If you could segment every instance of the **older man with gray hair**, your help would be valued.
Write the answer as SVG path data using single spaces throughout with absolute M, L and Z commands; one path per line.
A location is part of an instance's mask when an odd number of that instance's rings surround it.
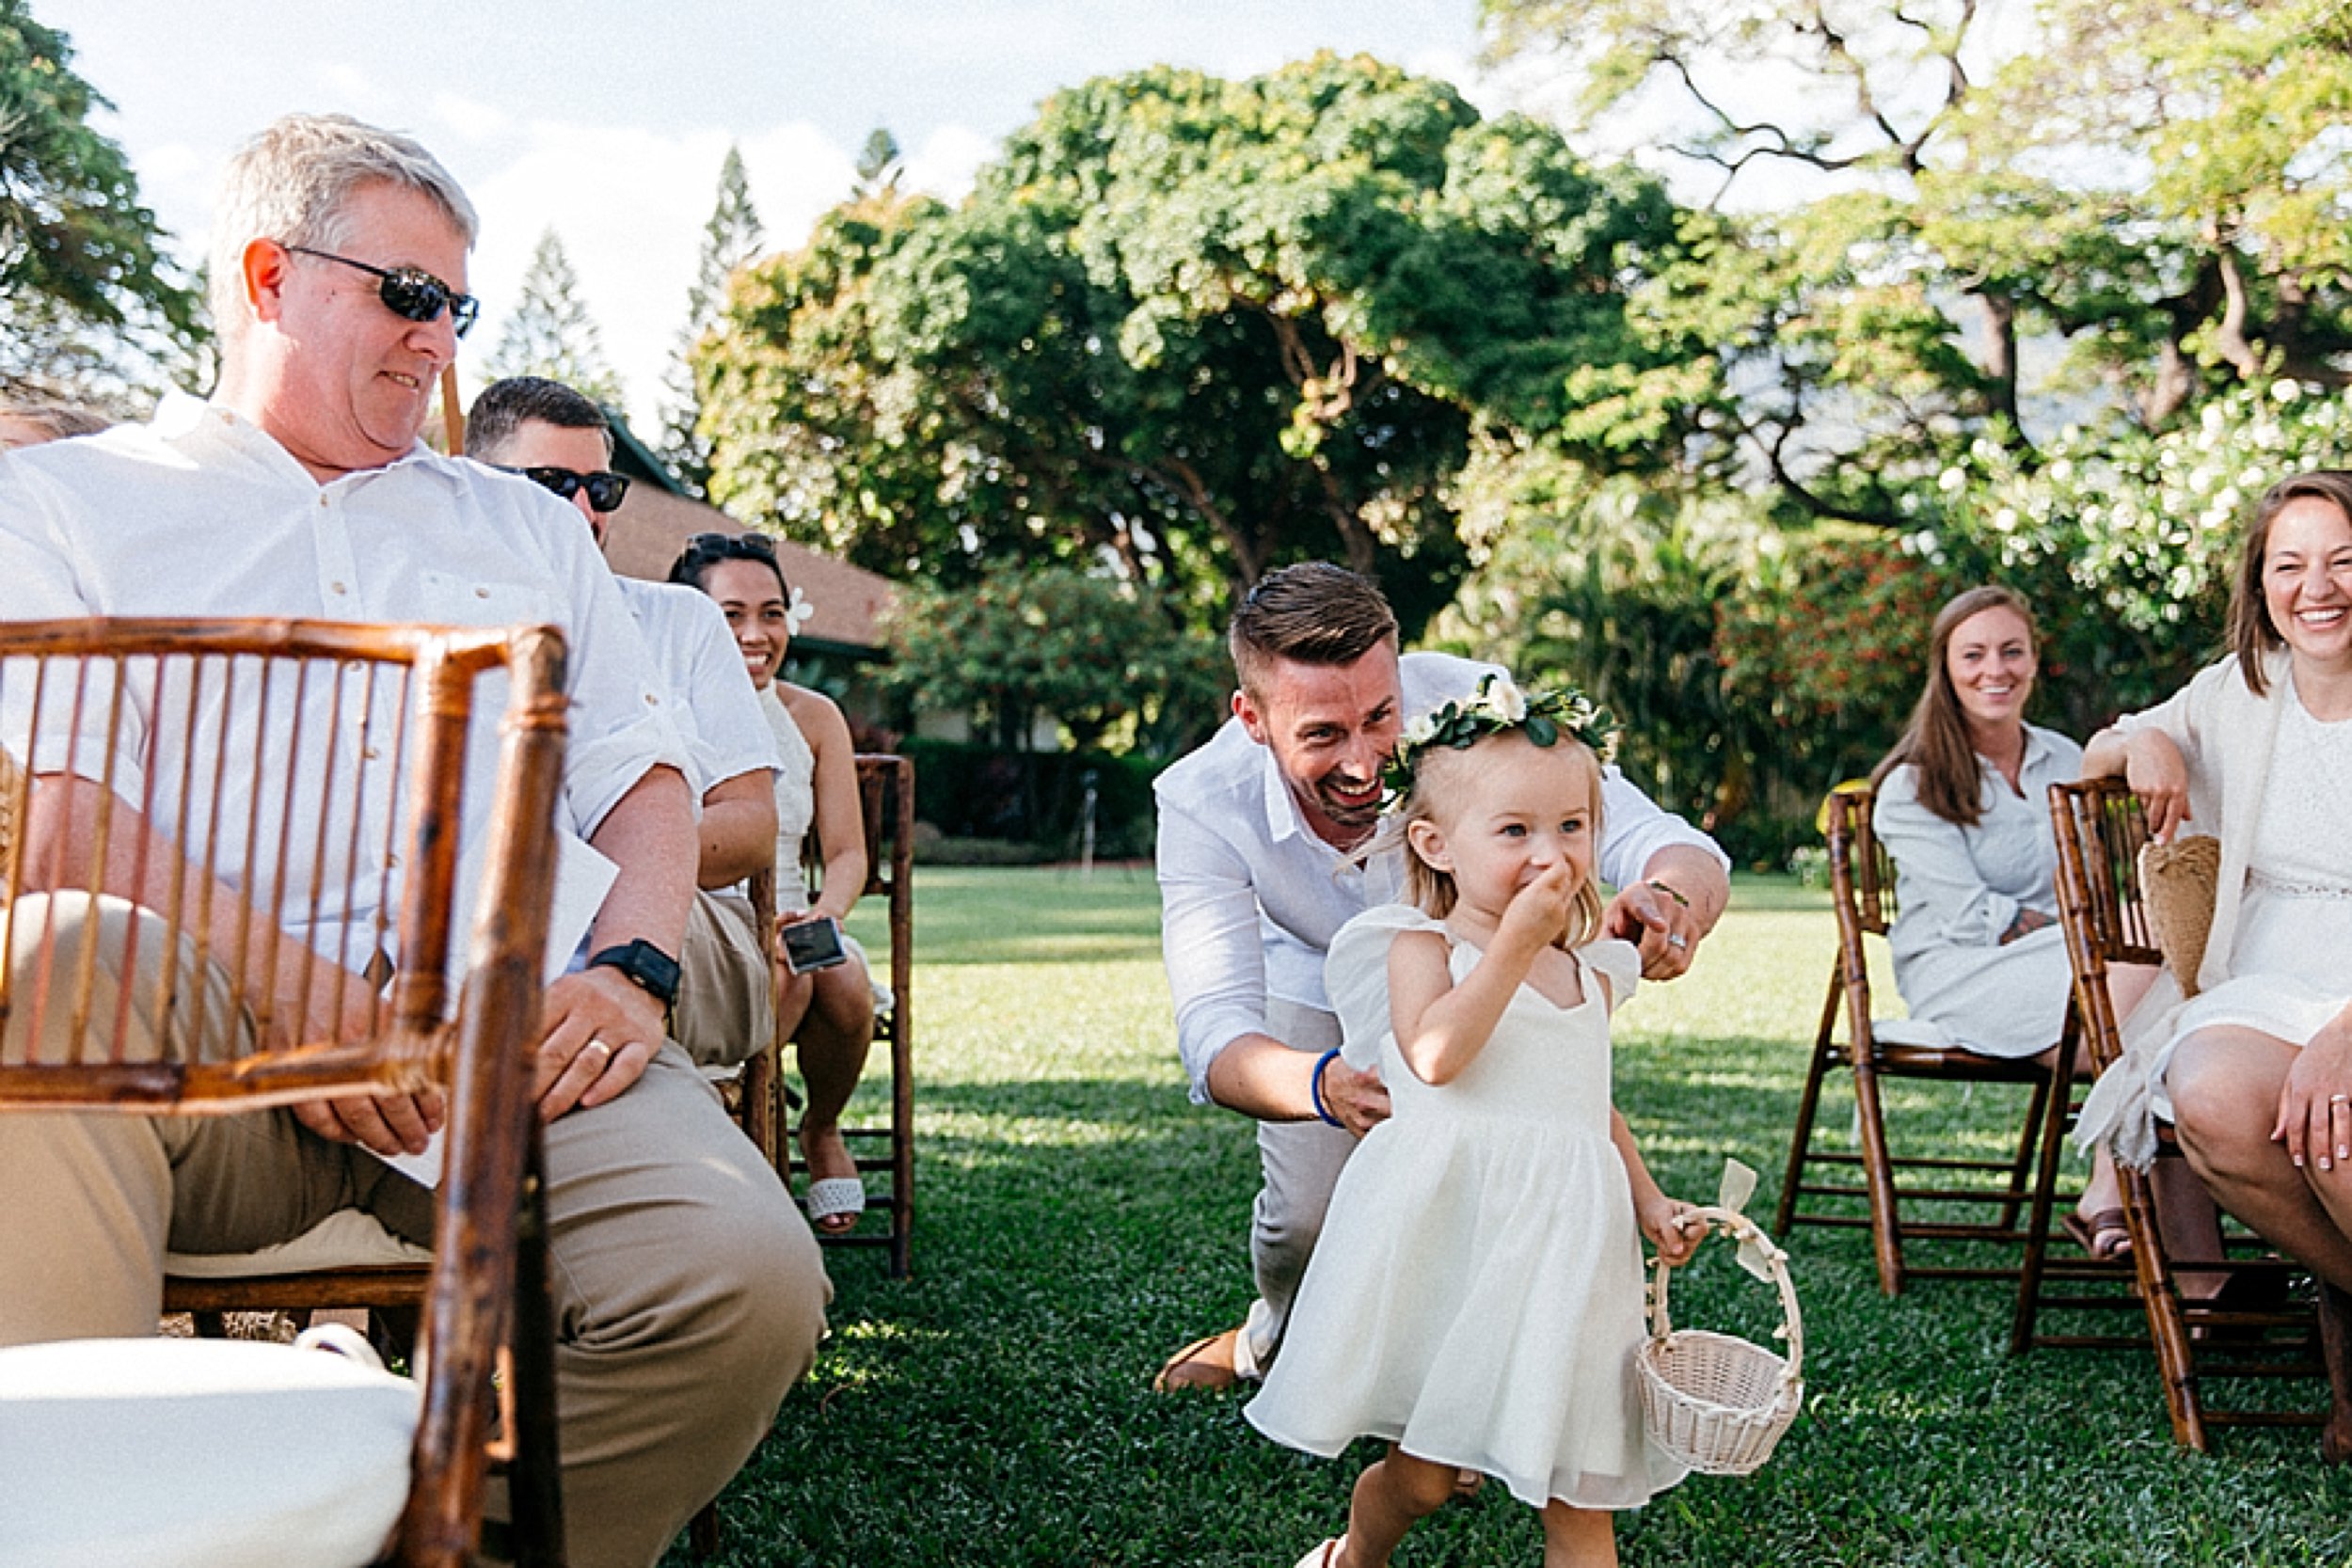
M 643 1568 L 733 1475 L 812 1358 L 830 1292 L 814 1240 L 779 1183 L 664 1030 L 697 855 L 683 750 L 635 627 L 580 519 L 539 487 L 429 451 L 418 439 L 433 388 L 476 309 L 463 289 L 475 214 L 450 175 L 416 142 L 338 117 L 290 117 L 264 130 L 231 161 L 215 227 L 211 284 L 223 375 L 211 401 L 169 400 L 150 424 L 12 453 L 0 467 L 0 572 L 13 616 L 264 615 L 369 622 L 556 623 L 567 637 L 571 723 L 557 836 L 591 846 L 617 868 L 569 971 L 547 989 L 535 1086 L 546 1129 L 565 1505 L 574 1563 Z M 240 1253 L 301 1234 L 339 1209 L 367 1210 L 396 1233 L 429 1242 L 429 1195 L 374 1155 L 421 1150 L 444 1110 L 432 1095 L 303 1106 L 222 1120 L 26 1115 L 0 1123 L 0 1344 L 154 1331 L 164 1251 Z

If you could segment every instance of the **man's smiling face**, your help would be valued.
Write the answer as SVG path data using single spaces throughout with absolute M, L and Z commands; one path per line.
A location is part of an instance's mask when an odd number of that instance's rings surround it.
M 1397 747 L 1402 722 L 1397 649 L 1385 640 L 1350 663 L 1340 665 L 1309 664 L 1282 658 L 1273 660 L 1257 692 L 1236 692 L 1233 709 L 1252 737 L 1267 747 L 1310 828 L 1327 842 L 1344 848 L 1362 842 L 1376 822 L 1381 800 L 1380 769 Z
M 378 278 L 327 259 L 280 251 L 277 289 L 260 313 L 275 329 L 276 385 L 265 389 L 261 425 L 317 475 L 382 467 L 409 451 L 422 425 L 439 372 L 456 355 L 455 325 L 448 309 L 427 324 L 397 316 L 380 298 Z M 334 226 L 336 254 L 380 268 L 419 267 L 460 293 L 465 290 L 467 246 L 463 235 L 428 196 L 394 183 L 372 182 L 354 191 Z

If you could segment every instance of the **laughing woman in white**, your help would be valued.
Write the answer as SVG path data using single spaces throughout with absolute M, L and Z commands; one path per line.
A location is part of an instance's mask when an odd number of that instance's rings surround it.
M 2087 774 L 2125 777 L 2145 804 L 2152 832 L 2167 839 L 2183 827 L 2220 836 L 2221 859 L 2216 911 L 2193 1001 L 2167 974 L 2125 1028 L 2126 1057 L 2104 1078 L 2084 1110 L 2084 1135 L 2110 1138 L 2119 1155 L 2141 1164 L 2153 1152 L 2153 1117 L 2170 1115 L 2188 1160 L 2222 1206 L 2339 1288 L 2352 1291 L 2352 818 L 2345 782 L 2352 779 L 2352 473 L 2321 469 L 2280 481 L 2257 506 L 2240 558 L 2230 616 L 2232 652 L 2161 706 L 2121 720 L 2087 748 Z
M 2052 1053 L 2062 1030 L 2073 979 L 2055 905 L 2056 849 L 2047 800 L 2048 786 L 2079 777 L 2083 749 L 2069 737 L 2024 721 L 2038 672 L 2035 625 L 2024 599 L 2005 588 L 1985 585 L 1961 594 L 1943 608 L 1932 626 L 1925 687 L 1902 737 L 1874 771 L 1873 832 L 1895 863 L 1899 911 L 1890 938 L 1897 985 L 1910 1014 L 1908 1023 L 1883 1027 L 1885 1038 L 2005 1058 Z M 2112 1162 L 2102 1152 L 2066 1230 L 2094 1257 L 2107 1259 L 2129 1252 Z
M 771 540 L 762 534 L 694 534 L 671 569 L 670 580 L 698 589 L 719 602 L 782 756 L 774 790 L 778 825 L 776 901 L 783 927 L 846 918 L 865 889 L 868 869 L 853 741 L 844 714 L 828 696 L 779 678 L 792 636 L 809 609 L 787 584 Z M 798 1136 L 811 1174 L 806 1199 L 809 1221 L 822 1235 L 838 1236 L 853 1230 L 866 1205 L 863 1188 L 838 1121 L 855 1089 L 875 1031 L 875 998 L 864 948 L 844 935 L 845 962 L 798 974 L 777 954 L 777 1018 L 793 1040 L 808 1092 Z M 799 873 L 803 839 L 813 830 L 824 853 L 822 885 L 814 899 Z

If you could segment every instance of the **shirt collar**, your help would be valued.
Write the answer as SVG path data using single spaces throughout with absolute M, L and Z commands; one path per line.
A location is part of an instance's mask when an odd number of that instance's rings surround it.
M 207 449 L 272 468 L 314 486 L 319 483 L 278 441 L 225 403 L 202 400 L 174 389 L 160 401 L 151 425 L 156 436 L 175 447 Z M 418 440 L 405 453 L 375 468 L 355 470 L 328 483 L 366 479 L 409 466 L 421 465 L 452 484 L 458 481 L 455 464 Z
M 1268 841 L 1278 844 L 1288 838 L 1298 836 L 1311 837 L 1295 800 L 1280 772 L 1279 764 L 1271 748 L 1253 739 L 1249 742 L 1260 759 L 1263 782 L 1263 797 Z

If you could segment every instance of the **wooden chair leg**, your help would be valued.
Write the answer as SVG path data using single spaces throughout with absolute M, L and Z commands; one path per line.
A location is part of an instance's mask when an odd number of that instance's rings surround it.
M 717 1555 L 721 1544 L 721 1527 L 716 1502 L 707 1504 L 693 1517 L 689 1526 L 689 1543 L 691 1552 L 698 1558 L 707 1559 Z
M 2176 1442 L 2197 1452 L 2209 1452 L 2210 1441 L 2198 1384 L 2195 1354 L 2158 1228 L 2150 1174 L 2128 1166 L 2119 1166 L 2120 1191 L 2127 1227 L 2132 1239 L 2134 1266 L 2148 1319 L 2151 1337 Z
M 1867 1060 L 1858 1057 L 1852 1067 L 1865 1182 L 1869 1209 L 1874 1255 L 1883 1293 L 1892 1298 L 1901 1293 L 1903 1279 L 1899 1213 L 1895 1194 L 1893 1171 L 1875 1071 Z
M 914 1129 L 912 1053 L 908 1031 L 894 1021 L 891 1043 L 892 1076 L 892 1163 L 891 1229 L 889 1275 L 895 1279 L 906 1279 L 911 1270 Z
M 1817 1037 L 1800 1104 L 1774 1225 L 1774 1234 L 1785 1238 L 1794 1224 L 1798 1200 L 1832 1046 L 1832 1037 L 1843 995 L 1839 977 L 1834 973 Z
M 2073 1095 L 2071 1076 L 2061 1083 L 2059 1074 L 2069 1069 L 2063 1058 L 2037 1106 L 2042 1112 L 2036 1122 L 2028 1121 L 2029 1135 L 2038 1132 L 2039 1154 L 2032 1188 L 2010 1344 L 2011 1354 L 2025 1354 L 2034 1344 L 2050 1231 L 2056 1207 L 2057 1189 Z
M 2319 1286 L 2318 1323 L 2322 1354 L 2329 1387 L 2329 1415 L 2321 1438 L 2323 1457 L 2333 1465 L 2352 1461 L 2352 1296 L 2323 1280 Z
M 518 1221 L 515 1310 L 511 1330 L 514 1425 L 509 1487 L 516 1568 L 564 1568 L 566 1559 L 561 1492 L 561 1459 L 553 1374 L 554 1325 L 548 1276 L 548 1232 L 541 1149 L 532 1138 Z
M 2021 1210 L 2026 1204 L 2036 1166 L 2036 1157 L 2042 1144 L 2045 1113 L 2052 1100 L 2051 1080 L 2045 1077 L 2034 1085 L 2020 1136 L 2016 1159 L 2011 1170 L 2007 1197 L 2000 1206 L 1998 1225 L 2004 1231 L 2017 1229 Z

